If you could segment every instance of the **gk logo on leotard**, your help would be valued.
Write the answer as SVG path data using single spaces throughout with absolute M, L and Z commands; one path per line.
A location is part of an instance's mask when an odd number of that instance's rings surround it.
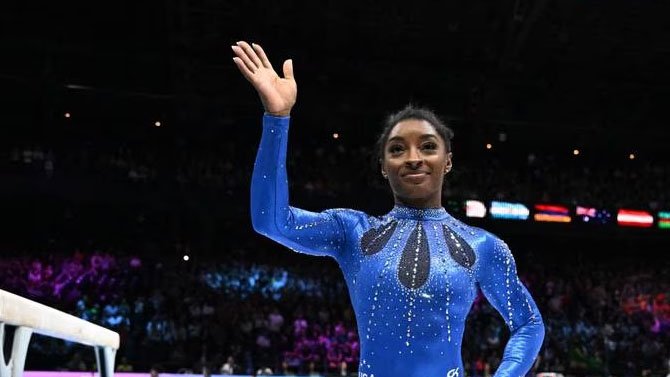
M 447 374 L 447 377 L 458 377 L 459 375 L 459 368 L 455 368 L 450 370 L 449 370 Z

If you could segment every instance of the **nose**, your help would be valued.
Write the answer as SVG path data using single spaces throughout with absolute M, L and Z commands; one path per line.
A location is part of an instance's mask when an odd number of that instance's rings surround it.
M 405 162 L 410 168 L 414 170 L 419 168 L 423 163 L 423 159 L 421 155 L 417 149 L 415 148 L 411 148 L 410 152 L 409 152 L 407 160 Z
M 417 170 L 418 169 L 422 166 L 423 162 L 422 160 L 419 160 L 415 161 L 406 161 L 407 166 L 411 169 L 413 170 Z

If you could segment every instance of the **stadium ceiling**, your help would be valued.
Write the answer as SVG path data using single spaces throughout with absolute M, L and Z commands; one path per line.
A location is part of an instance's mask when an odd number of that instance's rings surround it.
M 0 62 L 0 94 L 14 102 L 31 101 L 36 96 L 87 95 L 102 96 L 111 101 L 166 101 L 173 105 L 185 104 L 187 111 L 226 105 L 236 113 L 256 108 L 255 97 L 234 69 L 228 45 L 242 38 L 263 44 L 277 68 L 285 58 L 293 57 L 305 107 L 311 111 L 332 110 L 327 103 L 337 103 L 336 111 L 386 111 L 410 100 L 429 105 L 455 119 L 497 121 L 522 127 L 539 124 L 616 129 L 656 130 L 664 126 L 670 95 L 670 29 L 665 18 L 670 12 L 670 2 L 660 0 L 632 1 L 523 0 L 436 2 L 304 1 L 260 1 L 171 0 L 153 3 L 126 1 L 109 2 L 41 3 L 4 4 L 0 14 L 2 58 Z

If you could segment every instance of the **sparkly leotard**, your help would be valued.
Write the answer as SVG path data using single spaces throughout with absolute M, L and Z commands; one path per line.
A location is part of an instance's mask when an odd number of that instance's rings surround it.
M 287 173 L 285 163 L 287 149 L 289 118 L 264 115 L 263 132 L 253 172 L 251 190 L 251 213 L 254 230 L 295 251 L 308 254 L 333 257 L 342 269 L 356 316 L 361 344 L 359 377 L 464 377 L 461 355 L 461 346 L 466 318 L 479 288 L 504 319 L 512 333 L 495 376 L 523 376 L 530 370 L 544 339 L 544 324 L 534 301 L 517 276 L 514 258 L 506 244 L 490 233 L 464 224 L 447 213 L 444 208 L 419 209 L 396 205 L 386 216 L 374 217 L 352 209 L 330 209 L 319 213 L 311 212 L 289 206 Z

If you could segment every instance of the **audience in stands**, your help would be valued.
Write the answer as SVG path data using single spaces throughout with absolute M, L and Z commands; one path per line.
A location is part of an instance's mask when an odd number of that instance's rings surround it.
M 348 294 L 337 269 L 330 265 L 319 268 L 306 269 L 277 265 L 244 264 L 239 262 L 165 263 L 130 255 L 114 256 L 100 251 L 84 252 L 78 251 L 70 255 L 50 254 L 49 258 L 27 256 L 4 258 L 0 263 L 5 273 L 0 278 L 1 288 L 44 302 L 120 332 L 124 346 L 119 352 L 120 370 L 149 370 L 152 366 L 167 371 L 199 371 L 205 368 L 227 374 L 271 370 L 301 374 L 320 373 L 338 375 L 355 371 L 358 365 L 359 341 Z M 545 319 L 548 334 L 534 371 L 552 371 L 567 374 L 598 374 L 655 373 L 667 370 L 670 347 L 670 266 L 665 262 L 627 266 L 585 261 L 579 266 L 545 266 L 534 262 L 520 275 L 536 299 Z M 494 310 L 480 294 L 472 308 L 464 337 L 464 357 L 468 376 L 486 376 L 495 371 L 509 333 L 502 319 L 492 314 Z M 75 345 L 40 336 L 31 343 L 32 360 L 47 368 L 79 370 L 93 367 L 94 359 Z
M 573 161 L 558 158 L 554 155 L 537 155 L 529 152 L 527 160 L 518 161 L 516 157 L 492 156 L 481 156 L 471 160 L 459 159 L 448 179 L 445 191 L 446 197 L 489 200 L 493 199 L 528 202 L 552 202 L 574 205 L 621 207 L 634 207 L 653 210 L 666 210 L 670 208 L 670 168 L 662 162 L 626 160 L 624 156 L 619 163 L 611 164 L 609 158 L 605 163 L 584 159 Z M 55 149 L 39 146 L 15 147 L 0 162 L 0 169 L 11 172 L 28 173 L 50 179 L 73 177 L 101 179 L 105 181 L 134 183 L 138 185 L 169 184 L 178 187 L 199 187 L 217 189 L 224 198 L 234 197 L 248 190 L 255 150 L 251 149 L 243 151 L 232 142 L 224 142 L 216 151 L 166 151 L 160 148 L 101 147 L 84 144 L 72 150 L 67 148 Z M 372 197 L 387 190 L 386 182 L 369 179 L 378 171 L 371 166 L 369 150 L 339 144 L 335 146 L 294 147 L 288 155 L 288 167 L 292 187 L 301 195 L 332 199 L 338 196 L 365 195 Z M 355 182 L 367 182 L 370 187 L 364 192 L 354 192 L 359 186 Z M 313 164 L 304 164 L 299 161 L 319 161 Z

